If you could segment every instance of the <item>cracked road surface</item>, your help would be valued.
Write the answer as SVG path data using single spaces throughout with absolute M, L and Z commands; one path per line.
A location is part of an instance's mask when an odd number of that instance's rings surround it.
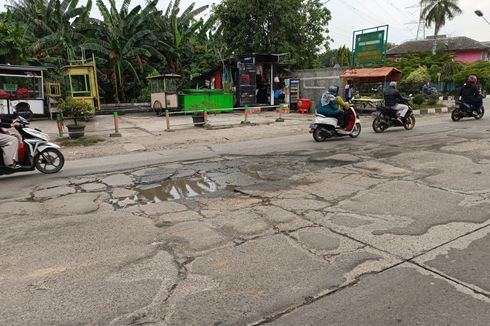
M 186 151 L 150 153 L 144 158 L 132 156 L 76 162 L 59 176 L 3 179 L 5 186 L 0 203 L 0 325 L 366 325 L 490 325 L 490 222 L 490 145 L 486 120 L 452 123 L 447 115 L 420 119 L 416 128 L 410 132 L 394 129 L 378 136 L 368 129 L 369 119 L 360 138 L 336 140 L 318 144 L 305 134 L 190 148 Z M 89 162 L 103 162 L 101 166 L 91 168 Z

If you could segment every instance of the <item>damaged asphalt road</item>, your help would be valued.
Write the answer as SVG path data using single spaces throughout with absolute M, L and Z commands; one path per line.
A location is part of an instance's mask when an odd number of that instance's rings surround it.
M 251 142 L 210 148 L 217 154 L 212 158 L 187 160 L 98 174 L 74 175 L 31 187 L 21 196 L 0 201 L 0 324 L 11 325 L 267 325 L 487 325 L 490 318 L 490 253 L 490 142 L 482 120 L 449 125 L 449 121 L 437 120 L 428 130 L 418 126 L 411 132 L 394 130 L 378 136 L 366 128 L 360 139 L 346 139 L 317 144 L 305 136 L 276 139 L 269 150 Z

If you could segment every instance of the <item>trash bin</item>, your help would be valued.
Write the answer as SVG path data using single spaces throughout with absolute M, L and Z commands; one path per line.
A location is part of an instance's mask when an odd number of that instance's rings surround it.
M 305 112 L 309 112 L 311 101 L 310 99 L 303 98 L 299 98 L 297 101 L 297 108 L 299 113 L 304 114 Z

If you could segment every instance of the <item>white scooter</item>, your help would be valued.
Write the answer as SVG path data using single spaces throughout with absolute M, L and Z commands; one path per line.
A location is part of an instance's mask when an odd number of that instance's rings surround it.
M 313 135 L 314 140 L 318 142 L 322 142 L 329 138 L 336 137 L 349 136 L 352 138 L 358 137 L 361 132 L 361 124 L 359 118 L 356 113 L 353 107 L 351 107 L 343 113 L 348 115 L 347 122 L 345 128 L 340 128 L 338 125 L 338 119 L 331 117 L 327 117 L 323 115 L 316 113 L 313 123 L 310 126 L 310 131 Z
M 32 171 L 36 169 L 43 173 L 48 174 L 59 172 L 62 168 L 64 164 L 64 156 L 59 150 L 59 146 L 53 143 L 49 142 L 49 136 L 38 129 L 29 128 L 25 127 L 30 123 L 26 119 L 19 115 L 15 120 L 21 124 L 21 126 L 16 128 L 23 140 L 19 143 L 18 158 L 20 167 L 16 168 L 7 167 L 3 162 L 3 156 L 0 148 L 0 175 L 12 174 L 14 173 Z

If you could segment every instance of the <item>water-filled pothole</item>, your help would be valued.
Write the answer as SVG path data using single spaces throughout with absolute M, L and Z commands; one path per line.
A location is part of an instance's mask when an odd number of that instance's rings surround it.
M 157 184 L 146 185 L 138 188 L 137 199 L 140 202 L 150 203 L 151 202 L 158 202 L 188 198 L 210 193 L 216 192 L 218 188 L 217 184 L 205 176 L 200 176 L 198 177 L 183 179 L 169 179 Z

